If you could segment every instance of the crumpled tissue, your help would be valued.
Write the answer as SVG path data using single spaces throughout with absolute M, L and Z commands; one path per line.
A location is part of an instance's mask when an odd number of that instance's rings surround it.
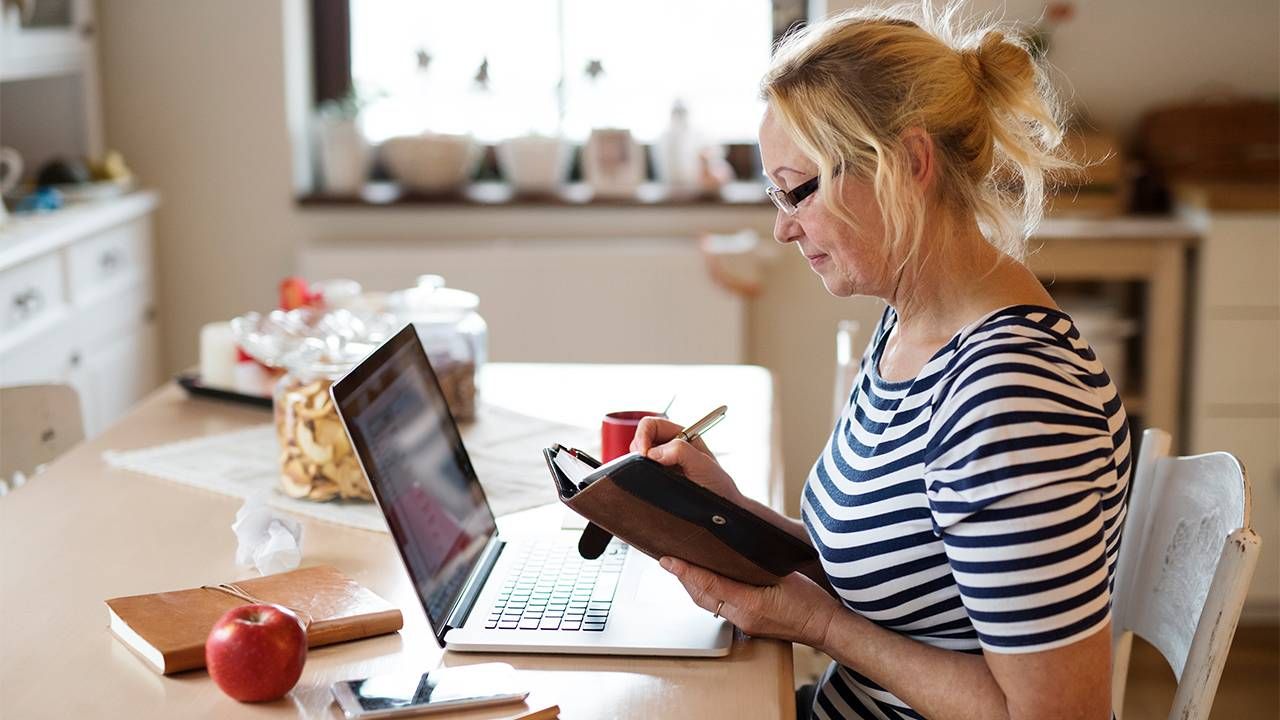
M 297 520 L 274 513 L 269 504 L 270 493 L 265 491 L 249 496 L 239 510 L 231 527 L 238 540 L 236 563 L 245 567 L 254 566 L 263 576 L 297 569 L 301 560 L 302 527 Z

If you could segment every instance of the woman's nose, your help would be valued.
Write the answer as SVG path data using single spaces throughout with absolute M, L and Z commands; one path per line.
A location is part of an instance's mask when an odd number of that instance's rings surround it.
M 782 244 L 786 244 L 797 240 L 801 234 L 799 225 L 795 218 L 787 214 L 779 208 L 776 214 L 773 232 L 776 241 Z

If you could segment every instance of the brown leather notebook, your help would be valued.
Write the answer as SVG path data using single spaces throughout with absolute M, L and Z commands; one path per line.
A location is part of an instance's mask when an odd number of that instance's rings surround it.
M 674 470 L 640 455 L 628 454 L 600 466 L 580 479 L 571 478 L 556 461 L 560 446 L 543 450 L 562 502 L 590 521 L 579 542 L 579 554 L 588 559 L 599 557 L 614 536 L 651 557 L 674 556 L 744 583 L 760 586 L 775 585 L 792 572 L 802 572 L 834 596 L 815 548 L 779 527 L 699 485 Z
M 250 603 L 239 597 L 216 589 L 194 588 L 185 590 L 107 599 L 112 633 L 160 673 L 168 674 L 205 667 L 204 643 L 213 625 L 228 609 Z M 394 632 L 403 626 L 403 617 L 396 607 L 331 566 L 316 566 L 237 582 L 236 586 L 248 595 L 298 611 L 301 617 L 311 616 L 312 621 L 307 633 L 309 648 Z

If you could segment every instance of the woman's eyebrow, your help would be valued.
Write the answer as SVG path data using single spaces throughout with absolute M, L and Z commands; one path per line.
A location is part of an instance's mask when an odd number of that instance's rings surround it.
M 774 169 L 771 173 L 767 171 L 763 173 L 766 179 L 774 180 L 777 174 L 780 173 L 788 172 L 796 174 L 802 174 L 797 170 L 786 166 L 782 166 Z

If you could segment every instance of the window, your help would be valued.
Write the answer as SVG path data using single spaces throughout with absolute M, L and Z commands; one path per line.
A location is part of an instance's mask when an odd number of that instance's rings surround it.
M 559 134 L 582 141 L 593 127 L 628 127 L 642 142 L 654 140 L 668 124 L 673 103 L 679 100 L 687 106 L 692 123 L 716 142 L 753 143 L 763 105 L 758 99 L 758 83 L 767 66 L 772 42 L 778 33 L 803 17 L 804 1 L 786 0 L 353 0 L 336 10 L 334 0 L 315 0 L 318 100 L 353 85 L 368 102 L 363 113 L 364 129 L 372 142 L 423 131 L 469 132 L 487 143 L 528 133 Z M 323 57 L 326 46 L 348 42 L 349 60 Z M 321 76 L 345 70 L 350 74 L 336 83 Z

